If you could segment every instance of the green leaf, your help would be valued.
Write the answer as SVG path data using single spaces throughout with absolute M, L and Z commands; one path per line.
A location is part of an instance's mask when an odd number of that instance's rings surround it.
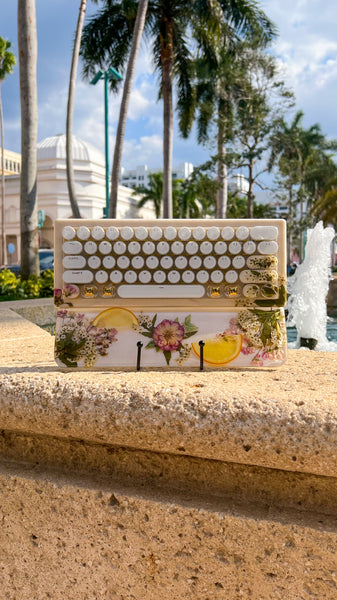
M 152 339 L 153 336 L 151 332 L 143 331 L 142 334 L 143 336 L 148 337 Z
M 184 322 L 183 327 L 184 325 L 185 332 L 189 334 L 188 336 L 186 335 L 183 337 L 189 337 L 194 334 L 197 333 L 198 329 L 198 327 L 197 327 L 191 323 L 191 315 L 189 315 L 185 318 Z
M 163 355 L 164 354 L 167 365 L 171 364 L 170 363 L 171 357 L 171 353 L 172 355 L 171 351 L 163 351 Z
M 145 349 L 148 349 L 156 347 L 156 346 L 153 340 L 151 340 L 145 347 Z

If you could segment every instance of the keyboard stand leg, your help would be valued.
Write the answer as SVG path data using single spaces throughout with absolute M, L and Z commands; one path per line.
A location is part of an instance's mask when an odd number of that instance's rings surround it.
M 203 360 L 203 354 L 205 343 L 202 339 L 200 342 L 199 340 L 200 354 L 200 371 L 203 371 L 204 367 Z
M 137 344 L 137 365 L 136 367 L 137 371 L 140 371 L 141 365 L 141 350 L 143 346 L 143 343 L 140 341 L 138 341 Z

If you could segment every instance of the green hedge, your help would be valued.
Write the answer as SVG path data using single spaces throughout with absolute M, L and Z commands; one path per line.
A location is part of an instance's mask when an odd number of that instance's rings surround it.
M 38 277 L 34 276 L 30 276 L 28 280 L 22 281 L 20 277 L 17 278 L 8 268 L 0 272 L 0 301 L 4 301 L 19 300 L 37 298 L 49 297 L 53 296 L 54 282 L 54 276 L 53 271 L 49 270 L 45 271 Z

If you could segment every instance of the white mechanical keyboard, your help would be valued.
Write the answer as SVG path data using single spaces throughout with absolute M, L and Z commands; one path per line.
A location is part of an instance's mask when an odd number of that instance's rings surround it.
M 143 221 L 107 220 L 94 221 L 84 220 L 55 221 L 55 287 L 62 289 L 65 285 L 73 287 L 74 306 L 103 305 L 122 300 L 129 304 L 157 301 L 184 304 L 195 301 L 204 306 L 234 306 L 255 302 L 259 305 L 284 305 L 285 301 L 279 287 L 285 282 L 285 222 L 281 220 L 179 220 L 147 222 Z

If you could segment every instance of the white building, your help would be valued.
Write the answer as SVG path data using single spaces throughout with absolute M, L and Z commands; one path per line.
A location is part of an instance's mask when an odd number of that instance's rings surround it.
M 56 218 L 68 218 L 72 216 L 68 193 L 66 170 L 66 137 L 63 133 L 43 140 L 37 147 L 37 197 L 38 209 L 44 211 L 45 219 L 40 234 L 40 245 L 45 248 L 53 247 L 53 225 Z M 73 160 L 75 177 L 76 193 L 81 215 L 85 218 L 97 219 L 102 218 L 105 205 L 105 159 L 102 153 L 90 144 L 73 136 Z M 10 243 L 14 244 L 15 251 L 11 258 L 13 263 L 20 261 L 20 174 L 6 176 L 5 201 L 5 224 L 6 246 Z M 148 205 L 138 210 L 137 197 L 133 197 L 130 188 L 120 185 L 118 195 L 117 218 L 156 218 L 152 207 Z M 10 257 L 6 256 L 3 260 L 0 255 L 0 264 L 8 264 Z
M 241 174 L 234 174 L 229 177 L 228 184 L 228 191 L 240 195 L 246 195 L 248 192 L 249 188 L 249 184 L 247 179 Z
M 133 188 L 140 185 L 148 186 L 149 182 L 149 173 L 162 172 L 162 169 L 148 169 L 147 165 L 138 165 L 135 169 L 127 170 L 122 167 L 121 172 L 121 176 L 120 181 L 122 185 Z M 189 178 L 193 171 L 193 164 L 186 162 L 182 162 L 172 169 L 172 178 L 176 179 L 180 179 L 184 180 Z

